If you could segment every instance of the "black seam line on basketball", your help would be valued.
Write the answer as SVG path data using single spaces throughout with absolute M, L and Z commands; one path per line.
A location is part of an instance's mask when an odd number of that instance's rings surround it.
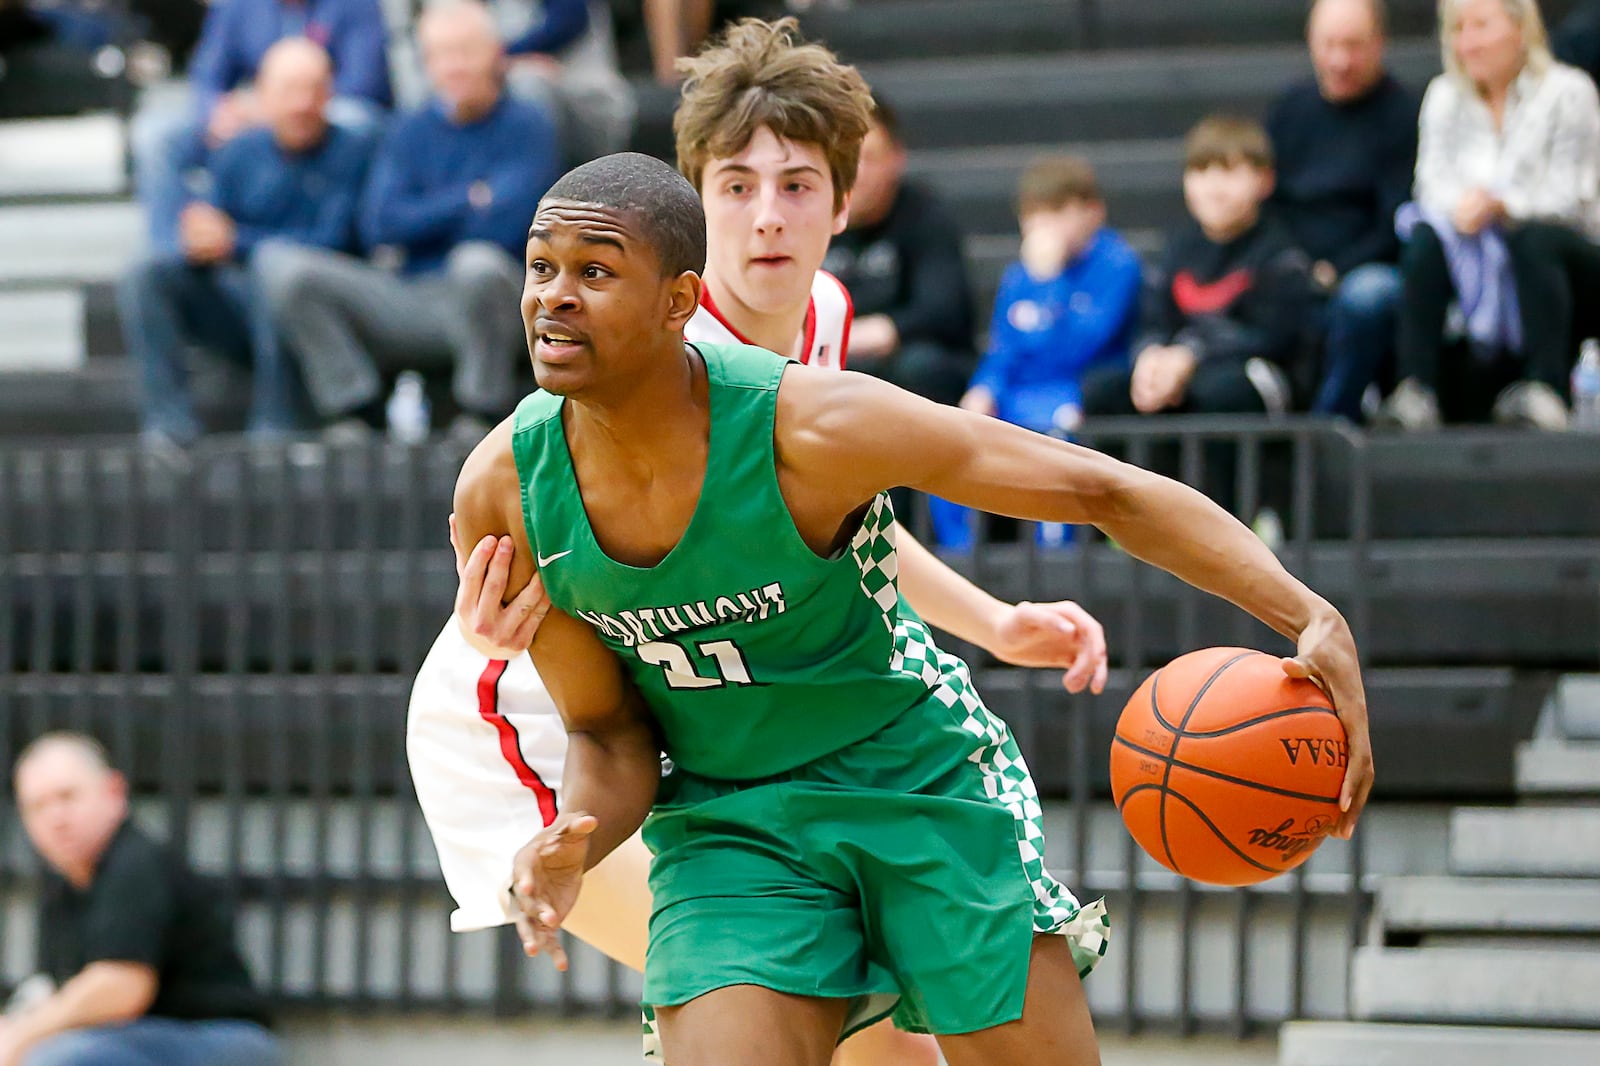
M 1180 736 L 1193 739 L 1213 738 L 1228 735 L 1251 727 L 1258 724 L 1302 713 L 1319 713 L 1337 717 L 1337 713 L 1328 707 L 1317 705 L 1288 708 L 1264 714 L 1222 729 L 1201 732 L 1183 731 Z
M 1168 764 L 1197 774 L 1245 786 L 1275 795 L 1303 800 L 1333 804 L 1338 802 L 1339 796 L 1324 796 L 1285 789 L 1238 777 L 1176 759 L 1169 759 Z M 1114 744 L 1120 744 L 1136 752 L 1159 759 L 1165 758 L 1158 753 L 1135 744 L 1119 736 L 1113 738 Z
M 1147 790 L 1156 790 L 1164 795 L 1169 793 L 1186 804 L 1211 830 L 1217 839 L 1244 861 L 1263 870 L 1276 875 L 1286 871 L 1265 865 L 1245 854 L 1232 844 L 1209 818 L 1194 803 L 1181 793 L 1163 787 L 1153 783 L 1148 783 L 1130 787 L 1123 795 L 1124 802 L 1135 793 Z M 1189 877 L 1174 859 L 1168 866 L 1182 876 Z
M 1163 791 L 1159 814 L 1163 847 L 1175 868 L 1167 832 L 1165 815 L 1166 797 L 1174 757 L 1184 729 L 1206 693 L 1218 678 L 1236 662 L 1259 653 L 1252 651 L 1244 651 L 1218 666 L 1193 697 L 1176 729 L 1169 727 L 1169 731 L 1175 733 L 1171 750 L 1166 757 L 1166 764 L 1162 784 Z M 1157 720 L 1167 725 L 1160 713 L 1158 694 L 1159 677 L 1164 667 L 1152 677 L 1150 700 L 1152 712 Z

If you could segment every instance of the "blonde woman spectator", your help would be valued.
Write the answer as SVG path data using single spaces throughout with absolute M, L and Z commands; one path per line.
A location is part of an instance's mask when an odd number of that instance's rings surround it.
M 1439 389 L 1462 396 L 1498 394 L 1492 406 L 1496 420 L 1559 430 L 1567 425 L 1566 399 L 1575 331 L 1574 291 L 1600 291 L 1600 153 L 1600 102 L 1594 83 L 1578 69 L 1554 61 L 1535 0 L 1441 0 L 1440 25 L 1445 72 L 1430 84 L 1422 105 L 1415 198 L 1420 217 L 1402 259 L 1406 293 L 1398 340 L 1401 385 L 1385 406 L 1386 421 L 1414 430 L 1439 424 Z M 1516 287 L 1510 337 L 1520 332 L 1520 355 L 1489 354 L 1444 368 L 1444 326 L 1452 297 L 1471 304 L 1478 295 L 1453 276 L 1446 254 L 1493 233 L 1503 237 Z

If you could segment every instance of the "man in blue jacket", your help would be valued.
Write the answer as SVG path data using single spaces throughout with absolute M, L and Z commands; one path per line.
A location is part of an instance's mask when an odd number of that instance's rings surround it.
M 398 271 L 346 255 L 298 247 L 272 247 L 259 265 L 265 294 L 289 350 L 298 362 L 314 408 L 335 436 L 355 436 L 382 423 L 385 375 L 397 370 L 450 367 L 462 433 L 477 432 L 503 417 L 516 401 L 515 374 L 526 358 L 519 306 L 526 231 L 540 197 L 558 175 L 561 161 L 552 122 L 540 108 L 506 94 L 503 83 L 504 53 L 495 25 L 482 4 L 465 1 L 430 7 L 418 23 L 418 38 L 435 98 L 394 122 L 378 152 L 364 196 L 360 234 L 367 247 L 391 249 L 399 258 Z
M 334 87 L 330 58 L 321 46 L 304 38 L 289 38 L 271 46 L 261 63 L 256 95 L 266 126 L 243 132 L 212 156 L 210 199 L 190 203 L 179 218 L 179 251 L 158 252 L 134 266 L 120 283 L 118 294 L 125 344 L 142 369 L 143 429 L 150 443 L 184 445 L 202 433 L 186 383 L 184 348 L 190 340 L 234 360 L 254 364 L 254 385 L 249 427 L 253 433 L 272 435 L 294 430 L 297 422 L 297 384 L 292 364 L 283 357 L 277 334 L 258 297 L 250 269 L 258 248 L 275 241 L 327 249 L 353 247 L 357 198 L 372 151 L 369 135 L 329 125 L 325 112 Z
M 137 194 L 148 215 L 151 241 L 157 251 L 175 251 L 179 248 L 178 219 L 186 204 L 201 198 L 188 183 L 214 150 L 262 120 L 258 95 L 253 88 L 262 59 L 274 43 L 288 37 L 306 37 L 328 50 L 334 71 L 334 99 L 328 113 L 334 123 L 358 128 L 371 125 L 392 103 L 387 54 L 387 32 L 379 0 L 214 0 L 207 14 L 202 35 L 189 64 L 190 98 L 144 108 L 131 132 Z

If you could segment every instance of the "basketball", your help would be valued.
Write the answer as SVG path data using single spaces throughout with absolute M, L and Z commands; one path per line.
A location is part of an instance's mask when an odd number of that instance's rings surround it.
M 1234 886 L 1258 883 L 1305 862 L 1337 822 L 1339 796 L 1348 756 L 1345 732 L 1326 695 L 1314 682 L 1285 675 L 1280 658 L 1250 649 L 1216 647 L 1185 654 L 1153 673 L 1133 694 L 1118 720 L 1110 761 L 1113 796 L 1129 832 L 1145 851 L 1174 872 L 1203 883 Z

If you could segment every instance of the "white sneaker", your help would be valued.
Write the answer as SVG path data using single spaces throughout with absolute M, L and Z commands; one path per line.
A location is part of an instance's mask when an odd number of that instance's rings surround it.
M 1520 381 L 1509 386 L 1501 392 L 1493 407 L 1493 418 L 1498 424 L 1528 426 L 1550 432 L 1566 431 L 1570 424 L 1570 411 L 1555 389 L 1545 383 L 1537 381 Z
M 1437 398 L 1434 392 L 1413 378 L 1406 378 L 1382 404 L 1374 421 L 1376 425 L 1399 429 L 1410 432 L 1438 430 L 1442 422 Z

